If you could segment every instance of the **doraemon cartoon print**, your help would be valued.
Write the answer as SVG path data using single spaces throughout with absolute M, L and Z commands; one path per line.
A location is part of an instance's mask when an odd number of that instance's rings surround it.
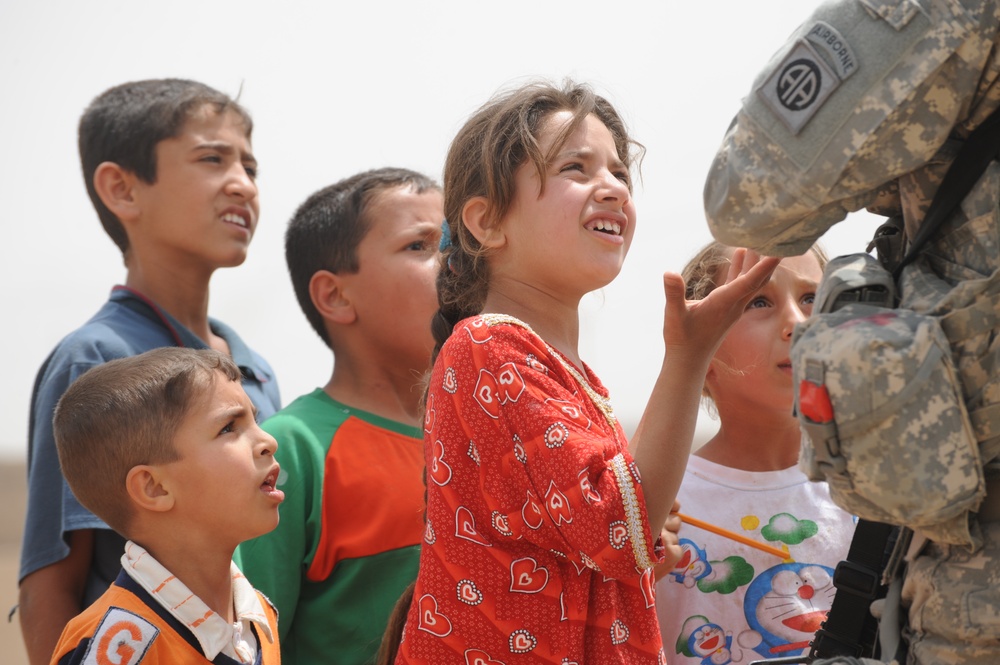
M 748 588 L 744 600 L 744 611 L 751 635 L 740 635 L 740 645 L 756 643 L 755 652 L 767 658 L 797 655 L 808 649 L 809 643 L 830 609 L 835 592 L 832 569 L 823 565 L 804 563 L 784 563 L 766 570 L 756 577 Z

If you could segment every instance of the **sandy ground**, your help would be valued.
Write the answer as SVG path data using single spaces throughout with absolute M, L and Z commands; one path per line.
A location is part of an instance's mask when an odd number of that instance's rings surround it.
M 2 652 L 0 661 L 6 665 L 27 665 L 28 661 L 22 641 L 18 619 L 16 613 L 9 623 L 5 617 L 17 601 L 17 575 L 26 499 L 26 472 L 23 464 L 6 462 L 0 462 L 0 614 L 0 648 Z

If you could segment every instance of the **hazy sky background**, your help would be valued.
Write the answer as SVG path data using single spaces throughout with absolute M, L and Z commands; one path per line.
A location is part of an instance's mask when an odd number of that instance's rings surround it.
M 84 189 L 76 149 L 76 125 L 83 108 L 104 89 L 129 80 L 166 77 L 194 78 L 240 98 L 254 118 L 253 148 L 260 164 L 261 222 L 245 265 L 215 273 L 209 313 L 235 327 L 247 342 L 266 357 L 278 375 L 284 404 L 328 380 L 332 358 L 299 311 L 284 266 L 282 239 L 285 225 L 297 206 L 312 192 L 357 171 L 387 165 L 409 167 L 439 178 L 448 144 L 463 121 L 497 89 L 533 78 L 586 80 L 613 102 L 647 152 L 635 193 L 639 221 L 631 253 L 618 280 L 584 300 L 581 354 L 608 386 L 619 416 L 630 430 L 642 412 L 662 357 L 662 271 L 679 269 L 710 237 L 704 221 L 701 195 L 705 174 L 722 137 L 754 77 L 816 3 L 802 0 L 622 1 L 386 2 L 304 2 L 177 0 L 167 3 L 108 0 L 0 1 L 0 197 L 3 237 L 0 241 L 0 340 L 9 357 L 0 382 L 0 457 L 25 457 L 30 388 L 39 365 L 59 339 L 93 315 L 125 275 L 119 251 L 104 233 Z M 823 241 L 831 255 L 861 250 L 874 229 L 872 218 L 862 214 L 830 231 Z

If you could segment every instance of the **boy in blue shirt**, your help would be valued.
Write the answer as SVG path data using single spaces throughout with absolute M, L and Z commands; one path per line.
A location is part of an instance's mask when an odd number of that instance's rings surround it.
M 28 506 L 19 577 L 20 622 L 31 664 L 46 663 L 65 624 L 105 591 L 118 574 L 123 539 L 78 502 L 61 476 L 52 433 L 52 415 L 59 397 L 80 374 L 97 365 L 164 346 L 212 348 L 230 356 L 241 370 L 243 387 L 263 418 L 280 408 L 278 388 L 269 364 L 244 344 L 232 329 L 208 316 L 209 280 L 217 268 L 238 266 L 244 261 L 259 215 L 256 168 L 250 142 L 252 122 L 246 110 L 226 95 L 195 81 L 167 79 L 126 83 L 101 93 L 84 112 L 79 125 L 79 149 L 87 190 L 107 233 L 122 251 L 127 272 L 124 285 L 115 287 L 106 303 L 92 319 L 62 340 L 40 369 L 34 387 L 29 425 Z

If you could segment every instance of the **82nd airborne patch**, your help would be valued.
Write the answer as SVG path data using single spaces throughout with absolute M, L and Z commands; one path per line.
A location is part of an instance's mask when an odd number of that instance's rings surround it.
M 806 34 L 805 38 L 798 41 L 761 86 L 757 88 L 756 93 L 770 110 L 782 121 L 793 135 L 797 135 L 843 81 L 857 70 L 858 64 L 851 48 L 836 30 L 822 21 L 817 21 Z

